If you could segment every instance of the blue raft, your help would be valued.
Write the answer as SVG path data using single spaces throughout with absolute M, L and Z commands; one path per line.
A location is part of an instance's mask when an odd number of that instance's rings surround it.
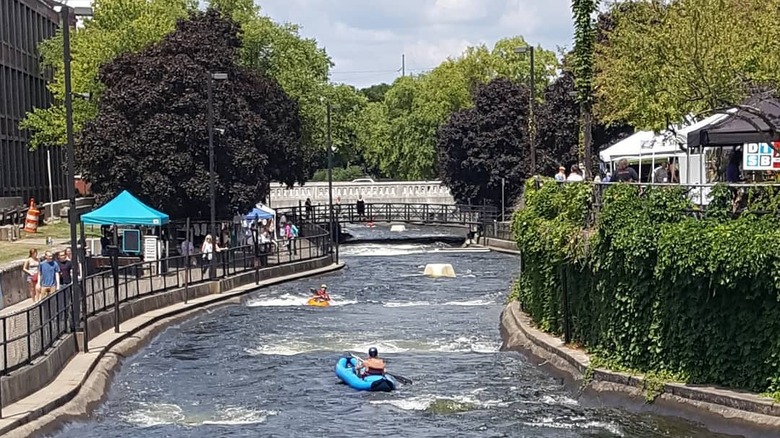
M 357 362 L 355 358 L 348 358 L 342 357 L 337 362 L 335 370 L 337 377 L 345 383 L 354 389 L 364 391 L 380 391 L 389 392 L 394 390 L 397 386 L 397 382 L 393 377 L 388 375 L 380 376 L 368 376 L 361 378 L 356 374 L 355 369 Z

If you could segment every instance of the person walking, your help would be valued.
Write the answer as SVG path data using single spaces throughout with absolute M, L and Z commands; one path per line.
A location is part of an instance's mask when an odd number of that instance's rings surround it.
M 38 289 L 39 269 L 40 262 L 38 257 L 38 253 L 37 249 L 33 248 L 29 250 L 28 257 L 25 261 L 22 268 L 25 275 L 25 283 L 27 284 L 29 296 L 34 302 L 37 302 L 38 292 L 37 294 Z
M 39 272 L 40 276 L 38 301 L 45 299 L 48 295 L 52 294 L 58 290 L 60 286 L 60 268 L 58 263 L 54 260 L 52 252 L 47 250 L 44 255 L 44 261 L 39 266 Z

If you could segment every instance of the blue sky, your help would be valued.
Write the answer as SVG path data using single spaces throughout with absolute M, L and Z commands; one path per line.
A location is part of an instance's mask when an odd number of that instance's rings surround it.
M 490 47 L 500 38 L 522 34 L 529 43 L 554 50 L 558 47 L 571 47 L 572 31 L 571 0 L 255 0 L 265 14 L 280 22 L 292 22 L 300 25 L 302 35 L 316 39 L 327 51 L 335 63 L 330 80 L 363 87 L 382 82 L 391 82 L 400 75 L 401 57 L 405 54 L 407 74 L 418 73 L 433 68 L 449 56 L 458 56 L 467 46 L 485 43 Z M 69 4 L 76 6 L 89 5 L 91 0 L 69 0 Z

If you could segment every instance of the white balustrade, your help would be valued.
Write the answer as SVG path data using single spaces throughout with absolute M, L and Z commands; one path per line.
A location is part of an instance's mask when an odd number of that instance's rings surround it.
M 339 197 L 341 204 L 355 203 L 360 195 L 366 203 L 378 203 L 441 204 L 454 205 L 455 203 L 449 189 L 439 181 L 392 181 L 388 182 L 333 182 L 333 196 L 334 204 Z M 307 198 L 311 199 L 312 205 L 324 205 L 329 203 L 328 182 L 310 182 L 302 186 L 296 186 L 289 189 L 281 183 L 271 183 L 270 207 L 276 208 L 293 207 L 304 203 Z

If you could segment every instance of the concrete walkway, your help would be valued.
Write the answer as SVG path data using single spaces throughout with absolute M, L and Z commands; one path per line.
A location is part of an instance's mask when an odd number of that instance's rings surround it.
M 85 415 L 103 398 L 111 376 L 121 360 L 142 347 L 146 340 L 167 325 L 178 319 L 185 318 L 208 307 L 229 303 L 250 291 L 273 284 L 326 273 L 342 268 L 345 264 L 341 263 L 323 268 L 262 281 L 259 285 L 251 284 L 218 294 L 190 300 L 187 304 L 180 303 L 145 313 L 120 324 L 120 333 L 115 333 L 111 328 L 89 341 L 89 353 L 78 353 L 49 385 L 29 396 L 4 408 L 3 417 L 0 421 L 0 435 L 25 437 L 35 433 L 44 433 L 62 422 Z

